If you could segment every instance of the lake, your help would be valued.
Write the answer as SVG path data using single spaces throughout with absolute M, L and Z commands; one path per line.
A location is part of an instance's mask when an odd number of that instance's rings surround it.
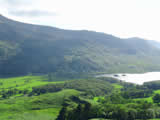
M 160 80 L 160 72 L 146 72 L 148 73 L 136 74 L 123 73 L 111 74 L 104 74 L 96 76 L 97 77 L 111 77 L 119 79 L 120 80 L 124 80 L 122 81 L 133 83 L 142 85 L 145 81 L 146 82 Z

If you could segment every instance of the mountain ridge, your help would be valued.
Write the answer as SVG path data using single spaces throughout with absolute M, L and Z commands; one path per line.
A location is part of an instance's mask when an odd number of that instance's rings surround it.
M 159 60 L 160 50 L 159 48 L 155 47 L 149 42 L 145 40 L 141 40 L 134 38 L 129 38 L 134 40 L 125 39 L 116 37 L 115 36 L 103 33 L 99 33 L 94 31 L 80 30 L 66 30 L 53 27 L 29 24 L 19 22 L 0 16 L 0 20 L 4 21 L 3 24 L 0 24 L 0 75 L 7 75 L 11 74 L 18 75 L 22 75 L 32 73 L 46 73 L 50 72 L 59 73 L 75 73 L 108 72 L 142 72 L 147 71 L 160 70 L 160 64 Z

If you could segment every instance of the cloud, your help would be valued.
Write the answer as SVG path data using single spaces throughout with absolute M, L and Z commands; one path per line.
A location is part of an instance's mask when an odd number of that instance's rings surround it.
M 28 23 L 45 25 L 49 25 L 66 29 L 83 29 L 94 30 L 111 34 L 117 35 L 121 37 L 127 37 L 139 36 L 144 38 L 153 39 L 160 39 L 159 30 L 160 32 L 160 15 L 159 17 L 160 11 L 159 3 L 160 5 L 160 0 L 0 0 L 0 14 L 12 19 L 19 21 Z
M 2 2 L 6 4 L 7 6 L 12 7 L 22 6 L 27 5 L 34 3 L 32 0 L 0 0 L 0 2 Z M 36 1 L 38 0 L 34 0 Z
M 7 12 L 11 15 L 23 17 L 34 17 L 47 16 L 57 16 L 57 14 L 53 12 L 46 11 L 36 10 L 16 10 L 12 11 L 14 10 L 10 10 Z
M 44 17 L 48 16 L 52 17 L 57 16 L 57 13 L 53 11 L 47 9 L 47 7 L 44 7 L 44 2 L 41 2 L 44 0 L 0 0 L 0 11 L 6 15 L 16 17 L 20 17 L 27 18 L 27 17 L 31 19 L 31 18 L 40 17 Z M 50 4 L 50 2 L 48 3 L 47 1 L 47 4 Z

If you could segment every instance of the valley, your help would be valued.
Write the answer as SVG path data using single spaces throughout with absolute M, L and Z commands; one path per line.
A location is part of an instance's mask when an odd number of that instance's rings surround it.
M 5 17 L 0 14 L 0 120 L 160 120 L 160 79 L 154 74 L 150 76 L 156 77 L 153 79 L 158 81 L 148 81 L 148 76 L 140 79 L 136 79 L 136 76 L 132 76 L 133 79 L 128 81 L 121 78 L 118 81 L 118 73 L 127 74 L 122 77 L 127 77 L 136 73 L 141 74 L 147 72 L 153 72 L 160 71 L 160 48 L 158 42 L 135 37 L 131 38 L 120 38 L 109 34 L 85 30 L 67 30 L 54 27 L 45 26 L 22 23 Z M 114 76 L 107 76 L 102 74 L 113 74 Z M 100 75 L 102 76 L 95 77 L 95 76 Z

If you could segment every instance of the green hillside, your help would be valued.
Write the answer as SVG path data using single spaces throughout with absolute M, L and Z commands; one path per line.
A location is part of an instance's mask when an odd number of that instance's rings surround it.
M 93 79 L 82 79 L 80 80 L 74 79 L 62 81 L 61 79 L 57 78 L 53 78 L 50 80 L 48 76 L 44 75 L 46 76 L 27 76 L 8 78 L 1 78 L 0 81 L 0 112 L 0 119 L 7 120 L 52 120 L 56 119 L 63 104 L 65 100 L 72 96 L 87 96 L 84 98 L 91 98 L 92 96 L 103 95 L 112 90 L 113 88 L 110 83 L 100 80 L 101 81 L 91 78 Z M 49 91 L 43 92 L 41 91 L 43 90 L 47 89 Z M 95 86 L 97 87 L 95 90 Z
M 149 82 L 142 85 L 137 85 L 123 82 L 113 78 L 97 77 L 99 78 L 94 77 L 95 74 L 105 73 L 130 72 L 135 72 L 156 71 L 160 70 L 160 53 L 159 44 L 153 41 L 149 41 L 139 38 L 131 38 L 125 39 L 106 34 L 93 31 L 81 30 L 65 30 L 52 27 L 27 24 L 12 20 L 0 15 L 0 120 L 149 120 L 159 120 L 160 116 L 160 81 Z
M 127 83 L 111 78 L 96 78 L 74 79 L 63 80 L 52 76 L 52 80 L 48 75 L 42 76 L 29 76 L 25 76 L 9 78 L 1 78 L 0 81 L 1 86 L 0 91 L 0 119 L 5 120 L 159 120 L 160 114 L 160 84 L 158 80 L 156 83 L 156 88 L 154 82 L 145 83 L 144 85 L 138 85 Z
M 159 48 L 155 47 L 155 44 L 151 44 L 154 42 L 148 42 L 145 40 L 137 38 L 123 39 L 107 34 L 90 31 L 83 30 L 79 31 L 58 29 L 58 28 L 21 23 L 16 21 L 11 20 L 0 15 L 0 76 L 9 76 L 26 75 L 30 73 L 36 73 L 43 74 L 51 72 L 58 73 L 78 73 L 105 72 L 109 73 L 118 72 L 139 72 L 160 70 L 160 56 Z

